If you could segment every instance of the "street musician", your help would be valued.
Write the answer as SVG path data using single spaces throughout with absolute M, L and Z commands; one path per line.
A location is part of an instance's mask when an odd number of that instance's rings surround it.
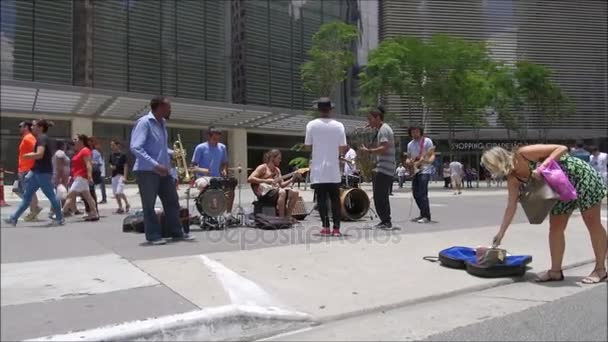
M 233 219 L 231 214 L 234 202 L 235 194 L 235 190 L 237 183 L 236 179 L 227 177 L 228 156 L 226 146 L 220 142 L 222 134 L 221 130 L 211 126 L 208 131 L 208 141 L 196 146 L 192 157 L 192 166 L 191 170 L 195 173 L 195 185 L 202 194 L 213 182 L 214 179 L 219 179 L 219 184 L 226 193 L 227 201 L 226 219 Z
M 281 152 L 275 148 L 266 153 L 264 159 L 264 163 L 258 166 L 249 177 L 248 181 L 252 186 L 254 192 L 259 201 L 267 204 L 276 206 L 279 216 L 283 217 L 292 215 L 294 209 L 299 197 L 299 192 L 290 186 L 302 176 L 298 171 L 287 175 L 282 176 L 279 166 L 282 160 Z

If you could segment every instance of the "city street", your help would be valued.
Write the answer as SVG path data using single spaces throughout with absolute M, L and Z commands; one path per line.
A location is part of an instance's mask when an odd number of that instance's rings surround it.
M 440 188 L 437 182 L 430 193 L 434 223 L 426 225 L 411 223 L 407 219 L 418 215 L 408 190 L 396 190 L 391 200 L 394 224 L 402 229 L 388 232 L 368 229 L 378 221 L 363 220 L 344 224 L 345 238 L 329 239 L 312 235 L 318 231 L 318 217 L 313 213 L 293 229 L 277 231 L 265 231 L 249 228 L 236 228 L 223 231 L 203 231 L 191 226 L 197 242 L 183 242 L 154 247 L 144 245 L 144 235 L 122 232 L 122 216 L 111 214 L 115 207 L 112 203 L 100 206 L 103 217 L 99 222 L 86 223 L 72 217 L 64 227 L 45 228 L 46 220 L 32 223 L 19 222 L 17 228 L 2 226 L 2 340 L 23 339 L 39 337 L 228 305 L 253 305 L 261 307 L 277 307 L 310 315 L 313 322 L 345 322 L 367 314 L 379 316 L 381 311 L 393 309 L 407 316 L 413 305 L 428 305 L 430 315 L 440 322 L 454 320 L 441 315 L 454 311 L 446 310 L 441 302 L 480 291 L 501 291 L 499 285 L 515 286 L 508 291 L 516 294 L 531 293 L 527 287 L 539 288 L 527 282 L 510 285 L 512 279 L 484 279 L 471 276 L 462 271 L 449 270 L 423 260 L 423 256 L 436 255 L 439 250 L 455 245 L 476 246 L 489 244 L 498 226 L 505 204 L 505 189 L 483 187 L 466 191 L 460 197 Z M 497 325 L 489 319 L 515 313 L 514 324 L 523 324 L 532 313 L 516 313 L 529 307 L 518 306 L 513 310 L 499 310 L 491 314 L 476 314 L 478 319 L 448 328 L 412 324 L 409 330 L 369 329 L 376 332 L 386 331 L 386 335 L 377 335 L 382 339 L 421 339 L 437 334 L 446 339 L 460 339 L 470 331 L 451 330 L 479 322 L 486 324 L 477 330 L 480 339 L 493 332 Z M 544 270 L 548 266 L 547 225 L 529 226 L 521 210 L 503 244 L 512 254 L 530 254 L 534 257 L 529 274 Z M 584 276 L 593 268 L 588 263 L 592 257 L 587 233 L 577 213 L 570 223 L 565 264 L 570 266 L 585 265 L 579 269 L 566 272 L 570 276 Z M 573 308 L 580 303 L 601 302 L 607 286 L 582 287 L 569 278 L 568 286 L 542 287 L 546 304 L 563 297 L 578 295 L 564 305 Z M 602 335 L 593 322 L 606 322 L 606 311 L 591 304 L 588 323 L 589 338 Z M 338 330 L 332 330 L 332 334 L 320 332 L 309 339 L 339 338 Z M 1 208 L 3 218 L 15 209 L 17 199 L 9 197 L 10 207 Z M 134 208 L 138 208 L 136 188 L 128 189 Z M 243 191 L 243 203 L 251 203 L 250 191 Z M 305 202 L 313 200 L 311 191 L 302 191 Z M 365 339 L 373 336 L 362 333 L 345 337 Z M 531 339 L 546 336 L 540 331 L 526 335 Z M 572 336 L 563 330 L 559 336 Z

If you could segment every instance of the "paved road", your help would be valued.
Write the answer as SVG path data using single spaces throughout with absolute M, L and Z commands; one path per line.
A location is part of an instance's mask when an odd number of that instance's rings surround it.
M 607 309 L 608 303 L 607 286 L 601 286 L 549 303 L 520 312 L 472 325 L 429 337 L 427 341 L 565 341 L 608 341 L 608 334 Z

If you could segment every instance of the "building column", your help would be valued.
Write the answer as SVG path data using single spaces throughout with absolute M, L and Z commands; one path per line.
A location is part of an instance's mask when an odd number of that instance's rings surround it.
M 72 137 L 76 136 L 78 134 L 84 134 L 88 136 L 93 136 L 93 120 L 89 118 L 75 117 L 72 120 L 71 127 Z
M 248 176 L 247 170 L 245 170 L 248 166 L 247 136 L 247 131 L 244 129 L 231 129 L 228 134 L 228 138 L 229 162 L 229 168 L 238 167 L 240 164 L 243 168 L 239 182 L 243 185 L 246 181 Z M 235 177 L 238 177 L 238 173 L 235 173 Z

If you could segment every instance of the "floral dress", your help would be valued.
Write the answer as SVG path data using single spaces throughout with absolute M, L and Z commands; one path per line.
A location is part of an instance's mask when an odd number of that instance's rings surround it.
M 575 188 L 577 193 L 577 199 L 568 202 L 558 201 L 551 211 L 551 215 L 557 215 L 570 214 L 577 208 L 582 212 L 586 211 L 599 203 L 608 195 L 608 191 L 602 180 L 601 176 L 586 162 L 581 159 L 567 155 L 563 155 L 558 162 L 559 165 Z M 537 162 L 529 161 L 529 165 L 531 173 L 536 167 Z

